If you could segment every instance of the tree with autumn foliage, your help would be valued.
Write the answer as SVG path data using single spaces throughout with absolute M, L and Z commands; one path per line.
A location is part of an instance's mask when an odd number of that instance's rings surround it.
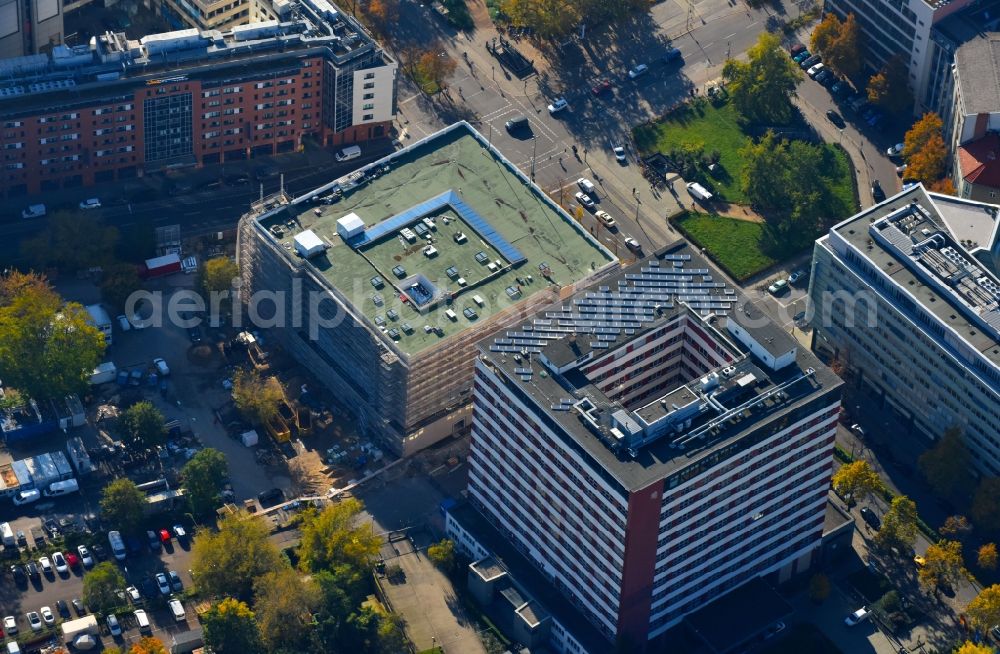
M 913 95 L 909 88 L 907 66 L 902 57 L 896 56 L 887 61 L 880 71 L 871 77 L 868 83 L 867 90 L 868 99 L 873 103 L 894 114 L 899 114 L 910 108 L 913 103 Z
M 982 590 L 970 603 L 967 607 L 966 612 L 975 626 L 985 631 L 1000 622 L 1000 585 L 995 584 Z
M 972 525 L 964 515 L 953 515 L 947 517 L 942 525 L 938 530 L 941 536 L 959 541 L 963 541 L 972 533 Z
M 154 637 L 144 637 L 134 643 L 128 651 L 131 654 L 169 654 L 169 651 L 159 639 Z
M 400 4 L 398 0 L 370 0 L 367 6 L 367 14 L 371 22 L 377 31 L 382 34 L 387 33 L 388 29 L 398 21 Z
M 977 644 L 970 641 L 965 641 L 955 652 L 955 654 L 994 654 L 994 649 L 988 645 L 982 644 Z
M 851 78 L 857 75 L 860 71 L 863 58 L 859 36 L 859 28 L 853 13 L 849 14 L 843 23 L 834 13 L 828 13 L 813 32 L 811 43 L 812 51 L 822 54 L 824 58 L 824 64 L 841 75 Z
M 991 542 L 985 544 L 980 547 L 977 553 L 977 563 L 980 568 L 991 571 L 995 571 L 998 564 L 998 552 L 996 544 Z
M 833 476 L 832 481 L 833 487 L 837 494 L 848 499 L 849 505 L 856 504 L 859 499 L 878 491 L 883 487 L 882 481 L 874 471 L 866 460 L 858 460 L 851 463 L 842 465 Z
M 908 166 L 906 173 L 907 178 L 920 181 L 928 185 L 943 177 L 946 171 L 948 151 L 943 138 L 941 118 L 935 112 L 928 112 L 910 128 L 904 138 L 904 145 L 903 156 Z
M 922 587 L 932 591 L 936 594 L 944 586 L 954 586 L 962 578 L 967 576 L 962 555 L 962 544 L 956 541 L 941 540 L 937 543 L 929 545 L 924 555 L 924 563 L 918 571 L 918 581 Z

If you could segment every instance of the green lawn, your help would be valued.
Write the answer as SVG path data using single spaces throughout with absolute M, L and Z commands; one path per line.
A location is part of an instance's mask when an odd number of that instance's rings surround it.
M 749 137 L 743 133 L 738 121 L 738 115 L 730 102 L 717 107 L 708 102 L 703 102 L 674 111 L 670 116 L 659 122 L 639 126 L 634 129 L 635 141 L 641 153 L 649 154 L 655 151 L 667 153 L 686 144 L 703 144 L 706 155 L 718 149 L 723 173 L 711 179 L 713 188 L 720 198 L 740 204 L 745 200 L 739 186 L 743 165 L 738 153 L 749 141 Z
M 737 204 L 746 204 L 746 199 L 740 187 L 744 163 L 738 152 L 750 142 L 750 137 L 743 131 L 738 114 L 730 101 L 715 107 L 711 102 L 703 101 L 686 105 L 658 122 L 637 126 L 634 130 L 635 142 L 643 155 L 659 152 L 666 154 L 692 144 L 703 146 L 706 155 L 718 150 L 722 172 L 710 175 L 706 171 L 701 177 L 720 199 Z M 826 179 L 830 195 L 830 216 L 820 216 L 828 226 L 856 212 L 856 205 L 850 159 L 841 148 L 833 144 L 823 143 L 824 163 L 819 172 Z
M 824 634 L 814 625 L 806 623 L 791 626 L 786 633 L 779 636 L 778 640 L 772 645 L 761 650 L 761 654 L 801 654 L 805 653 L 814 654 L 843 654 L 841 650 Z
M 687 213 L 674 221 L 698 246 L 706 249 L 729 274 L 738 280 L 745 279 L 776 263 L 776 260 L 761 251 L 760 242 L 764 229 L 763 224 L 698 213 Z

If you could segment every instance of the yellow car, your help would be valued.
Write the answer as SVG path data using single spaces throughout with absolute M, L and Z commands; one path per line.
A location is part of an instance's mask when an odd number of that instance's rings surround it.
M 923 567 L 925 565 L 926 561 L 924 557 L 919 555 L 915 555 L 913 560 L 915 564 L 919 567 Z

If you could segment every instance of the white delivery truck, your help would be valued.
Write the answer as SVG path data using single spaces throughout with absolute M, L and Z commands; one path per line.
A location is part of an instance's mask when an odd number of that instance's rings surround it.
M 99 632 L 98 622 L 95 615 L 92 614 L 73 620 L 66 621 L 61 624 L 61 628 L 65 644 L 73 644 L 76 639 L 82 635 L 87 634 L 91 636 L 97 636 Z
M 90 378 L 90 384 L 93 385 L 108 383 L 115 381 L 117 374 L 117 370 L 116 365 L 112 362 L 103 362 L 94 369 Z
M 14 547 L 16 543 L 14 533 L 9 523 L 5 522 L 0 523 L 0 536 L 5 547 Z
M 713 194 L 700 184 L 696 182 L 691 182 L 686 185 L 689 192 L 694 198 L 703 202 L 708 202 L 712 200 Z
M 85 307 L 90 316 L 89 322 L 103 334 L 106 346 L 112 345 L 112 324 L 110 316 L 104 308 L 98 304 L 94 304 Z

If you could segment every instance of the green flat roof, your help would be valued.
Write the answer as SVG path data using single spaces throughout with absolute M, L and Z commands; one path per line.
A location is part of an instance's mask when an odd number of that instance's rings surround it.
M 325 253 L 310 258 L 308 262 L 362 314 L 409 356 L 453 336 L 553 284 L 567 285 L 582 281 L 615 258 L 544 196 L 540 190 L 512 171 L 512 165 L 478 139 L 470 126 L 458 124 L 362 169 L 368 171 L 389 166 L 388 170 L 352 188 L 360 174 L 356 172 L 337 181 L 345 191 L 342 199 L 329 206 L 299 199 L 282 210 L 262 217 L 260 222 L 290 255 L 294 256 L 293 238 L 308 229 L 330 246 Z M 466 207 L 466 213 L 448 204 L 417 214 L 387 234 L 355 249 L 337 234 L 337 220 L 351 213 L 357 214 L 369 228 L 450 190 Z M 400 297 L 416 281 L 438 295 L 422 312 Z M 480 219 L 526 259 L 513 266 L 501 251 L 505 245 L 476 230 Z M 412 229 L 426 216 L 435 220 L 428 239 L 419 235 L 411 242 L 398 234 L 405 225 Z M 385 285 L 378 289 L 370 281 L 379 276 Z M 429 245 L 436 250 L 431 257 L 424 251 Z M 326 195 L 328 186 L 311 194 Z M 446 315 L 447 309 L 454 312 L 455 319 Z M 476 315 L 465 316 L 466 308 Z

